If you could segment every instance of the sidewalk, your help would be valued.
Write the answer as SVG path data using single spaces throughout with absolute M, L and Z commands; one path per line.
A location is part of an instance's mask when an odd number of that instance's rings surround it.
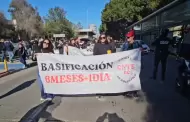
M 8 75 L 16 72 L 21 70 L 25 69 L 23 64 L 18 61 L 16 61 L 12 63 L 8 62 L 8 65 L 9 71 L 5 71 L 4 68 L 4 63 L 2 62 L 0 62 L 0 78 Z M 31 60 L 27 60 L 27 63 L 29 66 L 30 67 L 37 65 L 37 62 L 35 62 Z
M 189 101 L 185 98 L 175 91 L 175 79 L 177 76 L 177 62 L 173 58 L 169 57 L 168 62 L 166 82 L 161 84 L 160 79 L 160 70 L 158 73 L 158 77 L 157 81 L 149 79 L 152 74 L 153 66 L 153 55 L 151 54 L 144 57 L 144 68 L 141 72 L 141 76 L 142 92 L 140 98 L 125 98 L 121 95 L 117 96 L 104 96 L 104 98 L 98 99 L 94 96 L 78 97 L 56 97 L 53 101 L 53 105 L 49 106 L 47 110 L 42 113 L 41 116 L 40 122 L 44 121 L 47 122 L 57 121 L 62 122 L 108 122 L 106 121 L 113 122 L 190 122 L 189 114 L 190 112 L 190 108 Z

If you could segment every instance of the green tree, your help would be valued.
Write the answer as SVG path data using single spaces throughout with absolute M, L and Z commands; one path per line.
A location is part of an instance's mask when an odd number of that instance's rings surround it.
M 43 27 L 43 23 L 41 18 L 38 13 L 37 8 L 31 7 L 33 6 L 26 1 L 28 0 L 12 0 L 12 1 L 9 6 L 9 12 L 11 13 L 12 17 L 12 18 L 16 20 L 16 29 L 18 32 L 22 32 L 26 33 L 26 34 L 29 38 L 33 36 L 40 35 L 42 32 Z
M 13 37 L 15 33 L 15 30 L 11 22 L 8 20 L 6 18 L 2 12 L 0 12 L 0 37 L 2 38 L 9 37 Z
M 66 13 L 65 10 L 59 7 L 57 7 L 49 9 L 48 15 L 45 18 L 44 16 L 45 24 L 44 31 L 46 35 L 52 36 L 54 34 L 65 34 L 68 39 L 75 36 L 75 33 L 73 27 L 73 23 L 69 21 L 66 17 Z
M 102 24 L 100 27 L 100 32 L 102 31 L 106 31 L 106 33 L 112 36 L 117 39 L 122 38 L 126 32 L 126 28 L 130 25 L 139 20 L 140 20 L 154 11 L 161 7 L 162 7 L 172 1 L 174 0 L 112 0 L 107 4 L 106 4 L 104 9 L 103 9 L 101 18 L 102 22 Z

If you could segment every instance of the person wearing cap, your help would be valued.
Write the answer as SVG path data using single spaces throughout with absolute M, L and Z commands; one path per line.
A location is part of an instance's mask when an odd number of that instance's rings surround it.
M 166 66 L 167 62 L 167 58 L 169 54 L 168 47 L 169 49 L 169 45 L 172 45 L 173 47 L 173 43 L 172 40 L 167 37 L 169 32 L 169 29 L 165 29 L 161 31 L 161 35 L 152 43 L 152 46 L 155 46 L 155 50 L 154 65 L 153 77 L 151 77 L 155 80 L 156 80 L 158 67 L 158 66 L 161 61 L 162 67 L 162 81 L 166 80 L 165 79 Z
M 123 45 L 121 51 L 125 51 L 139 48 L 142 48 L 142 45 L 137 42 L 139 41 L 135 41 L 134 37 L 135 39 L 135 32 L 136 31 L 132 30 L 130 31 L 126 34 L 126 40 L 127 40 Z M 125 93 L 124 92 L 124 96 L 127 97 L 138 97 L 138 91 L 133 91 Z
M 138 41 L 135 41 L 134 36 L 135 38 L 135 34 L 134 30 L 132 30 L 130 31 L 126 34 L 126 41 L 123 45 L 121 49 L 121 51 L 125 51 L 134 49 L 139 48 L 143 47 L 142 46 L 141 43 L 140 45 Z

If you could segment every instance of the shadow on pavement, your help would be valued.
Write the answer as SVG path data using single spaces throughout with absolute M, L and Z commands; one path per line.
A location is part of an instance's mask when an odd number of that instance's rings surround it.
M 98 117 L 99 118 L 95 121 L 98 122 L 105 122 L 105 120 L 108 120 L 106 122 L 126 122 L 115 113 L 111 113 L 111 114 L 106 112 L 106 114 L 105 112 L 102 116 Z
M 39 120 L 39 113 L 45 109 L 48 105 L 51 105 L 51 102 L 50 101 L 46 101 L 36 106 L 31 109 L 21 118 L 19 122 L 38 122 Z
M 43 122 L 64 122 L 66 121 L 59 120 L 53 117 L 52 118 L 52 114 L 46 111 L 45 113 L 44 111 L 44 115 L 49 117 Z
M 61 97 L 57 96 L 56 96 L 51 103 L 51 104 L 48 105 L 46 109 L 45 108 L 43 112 L 41 112 L 40 116 L 39 114 L 39 119 L 41 119 L 45 122 L 64 122 L 66 121 L 60 120 L 59 120 L 53 117 L 51 113 L 51 112 L 59 106 L 60 106 L 60 105 L 62 101 L 61 102 Z
M 160 83 L 159 79 L 155 80 L 152 80 L 148 78 L 152 75 L 153 63 L 154 62 L 150 60 L 154 58 L 152 57 L 148 57 L 150 58 L 145 59 L 145 68 L 141 73 L 141 77 L 142 91 L 143 91 L 145 95 L 145 99 L 148 104 L 144 117 L 144 118 L 141 119 L 145 122 L 190 122 L 190 116 L 189 118 L 190 109 L 190 105 L 188 99 L 185 98 L 175 91 L 175 79 L 177 76 L 177 65 L 175 61 L 175 60 L 170 57 L 168 60 L 168 62 L 166 80 L 164 83 Z M 160 72 L 158 72 L 157 77 L 160 78 Z M 148 68 L 152 63 L 152 69 Z M 147 69 L 149 70 L 151 71 L 147 71 Z
M 32 79 L 34 80 L 27 81 L 18 86 L 10 91 L 1 96 L 0 95 L 0 99 L 2 99 L 15 93 L 24 89 L 28 87 L 35 82 L 36 79 Z

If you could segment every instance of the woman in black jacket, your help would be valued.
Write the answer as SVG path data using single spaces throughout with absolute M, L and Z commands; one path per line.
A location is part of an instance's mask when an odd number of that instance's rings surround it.
M 41 53 L 54 53 L 53 49 L 53 45 L 51 41 L 47 39 L 46 38 L 43 42 L 42 40 L 42 46 Z M 54 96 L 55 95 L 51 94 L 44 93 L 44 89 L 40 76 L 38 71 L 38 79 L 41 92 L 41 98 L 42 102 L 44 100 L 52 100 Z M 40 55 L 39 53 L 38 55 Z
M 112 49 L 111 45 L 109 44 L 106 38 L 106 35 L 105 34 L 101 34 L 99 38 L 98 43 L 95 44 L 93 52 L 93 55 L 98 55 L 107 54 L 111 53 Z
M 93 55 L 100 55 L 107 54 L 111 53 L 112 49 L 111 45 L 109 44 L 106 38 L 106 35 L 105 34 L 101 34 L 99 38 L 98 43 L 95 43 L 94 50 L 93 51 Z M 96 97 L 99 99 L 100 99 L 104 96 L 99 95 L 100 94 L 95 94 L 99 96 Z

